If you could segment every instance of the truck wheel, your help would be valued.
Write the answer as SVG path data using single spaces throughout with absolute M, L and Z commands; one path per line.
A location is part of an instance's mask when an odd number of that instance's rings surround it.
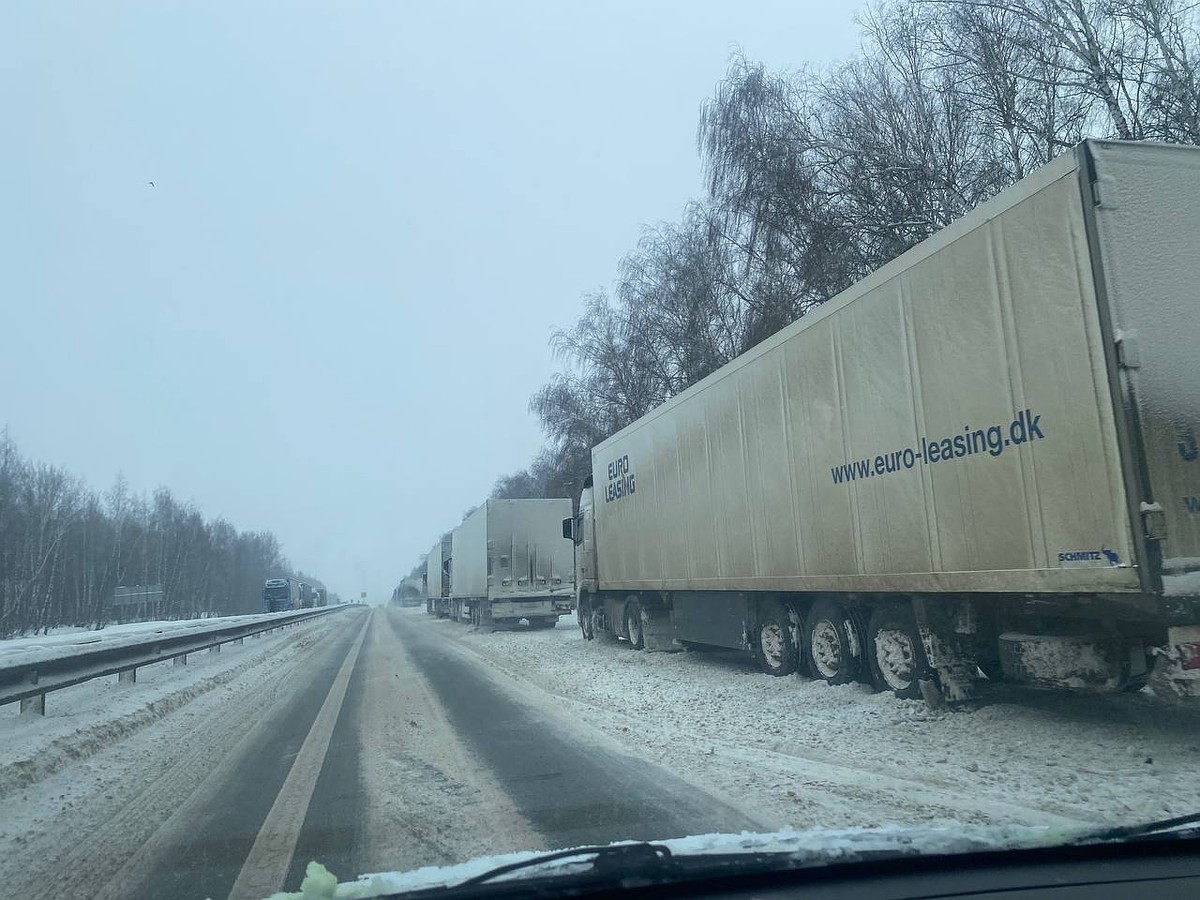
M 824 600 L 815 602 L 805 622 L 805 643 L 810 666 L 813 676 L 823 679 L 832 685 L 848 683 L 857 679 L 860 669 L 861 653 L 854 652 L 852 633 L 847 626 L 848 615 L 841 606 L 831 601 Z
M 791 627 L 791 619 L 782 603 L 778 601 L 766 601 L 760 609 L 759 639 L 756 653 L 761 667 L 765 673 L 774 676 L 786 676 L 796 671 L 798 664 L 798 654 Z
M 551 617 L 543 617 L 529 618 L 528 621 L 530 629 L 545 629 L 554 628 L 557 623 L 557 617 L 553 616 Z
M 625 619 L 626 631 L 631 647 L 636 650 L 643 650 L 645 645 L 640 603 L 633 599 L 625 606 Z
M 880 691 L 892 691 L 898 699 L 921 699 L 920 676 L 928 667 L 915 619 L 911 610 L 899 605 L 879 607 L 872 613 L 867 631 L 866 647 L 871 666 L 872 680 Z

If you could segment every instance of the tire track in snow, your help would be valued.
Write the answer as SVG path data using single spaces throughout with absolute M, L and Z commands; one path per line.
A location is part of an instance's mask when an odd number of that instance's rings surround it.
M 546 849 L 546 840 L 521 816 L 497 780 L 463 744 L 427 680 L 396 633 L 396 611 L 381 610 L 364 649 L 363 703 L 360 714 L 360 766 L 366 799 L 364 865 L 369 872 L 456 863 L 483 853 Z
M 701 789 L 720 792 L 732 805 L 751 803 L 760 815 L 769 810 L 778 819 L 777 827 L 814 827 L 922 821 L 1075 825 L 1103 822 L 1103 817 L 1052 802 L 1036 807 L 989 798 L 945 780 L 911 771 L 902 774 L 834 759 L 831 754 L 807 751 L 782 740 L 765 738 L 754 743 L 728 737 L 718 740 L 698 729 L 681 726 L 677 720 L 666 726 L 647 716 L 633 714 L 571 694 L 541 673 L 529 673 L 508 657 L 471 639 L 478 632 L 454 627 L 457 623 L 411 617 L 503 675 L 532 699 L 560 712 L 570 709 L 569 721 L 582 732 L 600 735 L 664 765 Z M 596 651 L 612 654 L 612 666 L 619 666 L 622 647 L 599 647 Z M 803 710 L 798 708 L 795 727 L 804 727 Z M 514 633 L 515 640 L 526 636 Z
M 407 648 L 423 668 L 454 723 L 481 760 L 486 760 L 517 807 L 557 847 L 630 839 L 648 840 L 702 833 L 770 829 L 770 824 L 754 809 L 715 793 L 710 784 L 679 778 L 672 766 L 663 766 L 573 722 L 560 707 L 547 703 L 545 691 L 525 693 L 512 679 L 497 676 L 496 668 L 455 643 L 444 641 L 419 626 L 405 630 Z

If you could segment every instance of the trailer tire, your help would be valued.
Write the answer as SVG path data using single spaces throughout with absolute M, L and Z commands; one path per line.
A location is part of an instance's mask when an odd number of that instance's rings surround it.
M 814 603 L 805 621 L 805 653 L 813 676 L 833 685 L 849 683 L 857 679 L 861 670 L 862 648 L 852 648 L 852 631 L 846 626 L 850 616 L 839 604 L 828 600 L 821 600 Z
M 540 629 L 547 629 L 554 628 L 557 624 L 558 616 L 551 616 L 549 617 L 540 617 L 528 618 L 528 623 L 530 628 L 535 630 Z
M 799 655 L 792 631 L 791 619 L 785 606 L 779 600 L 772 600 L 762 603 L 759 612 L 758 639 L 755 654 L 763 671 L 768 675 L 779 677 L 790 675 L 798 669 Z
M 641 606 L 637 600 L 630 600 L 625 606 L 625 630 L 631 647 L 636 650 L 643 650 L 645 646 L 644 628 L 641 616 Z
M 867 630 L 866 651 L 870 663 L 872 679 L 877 689 L 891 692 L 899 699 L 921 699 L 920 679 L 929 669 L 914 614 L 911 609 L 898 604 L 877 607 L 872 613 Z

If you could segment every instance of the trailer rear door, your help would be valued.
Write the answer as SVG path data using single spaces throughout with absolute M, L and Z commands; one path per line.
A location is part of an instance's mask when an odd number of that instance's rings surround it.
M 1200 568 L 1200 372 L 1196 361 L 1200 345 L 1200 148 L 1124 142 L 1089 142 L 1085 149 L 1095 228 L 1113 338 L 1118 347 L 1114 367 L 1129 426 L 1131 478 L 1137 490 L 1135 515 L 1144 515 L 1142 503 L 1158 503 L 1167 534 L 1161 546 L 1165 587 L 1168 593 L 1200 593 L 1200 577 L 1183 574 Z

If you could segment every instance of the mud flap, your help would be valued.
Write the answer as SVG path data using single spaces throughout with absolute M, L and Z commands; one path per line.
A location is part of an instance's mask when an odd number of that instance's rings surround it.
M 941 699 L 948 703 L 958 703 L 974 699 L 977 694 L 976 664 L 971 643 L 957 636 L 947 638 L 927 627 L 919 627 L 922 644 L 932 672 L 921 678 L 922 696 L 933 706 L 940 705 L 934 694 L 940 694 Z M 930 676 L 936 674 L 936 683 Z
M 641 603 L 644 650 L 648 652 L 674 652 L 681 651 L 683 647 L 675 637 L 675 633 L 669 610 L 657 604 Z
M 804 646 L 803 623 L 803 617 L 793 604 L 787 603 L 785 607 L 789 621 L 789 629 L 791 638 L 796 651 L 797 672 L 805 672 L 808 662 Z
M 480 632 L 490 634 L 496 631 L 497 627 L 492 615 L 493 611 L 490 599 L 482 599 L 476 603 L 473 618 L 475 622 L 476 630 Z
M 942 609 L 933 607 L 921 598 L 913 598 L 913 607 L 919 633 L 930 671 L 921 674 L 919 678 L 922 696 L 931 708 L 947 703 L 960 703 L 974 699 L 977 694 L 977 665 L 974 652 L 974 643 L 971 635 L 956 635 L 954 624 Z

